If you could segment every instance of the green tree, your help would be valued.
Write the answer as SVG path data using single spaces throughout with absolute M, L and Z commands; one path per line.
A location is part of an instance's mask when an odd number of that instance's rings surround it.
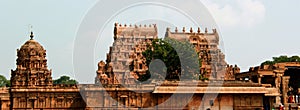
M 61 76 L 60 78 L 53 81 L 53 84 L 78 84 L 78 82 L 76 80 L 72 79 L 71 80 L 69 76 L 62 75 L 64 76 Z
M 147 74 L 142 75 L 136 74 L 140 77 L 139 78 L 138 80 L 143 82 L 147 80 L 151 77 L 156 79 L 156 78 L 160 79 L 163 78 L 167 80 L 173 80 L 192 79 L 197 75 L 199 74 L 200 60 L 197 53 L 196 52 L 193 45 L 192 45 L 187 41 L 178 41 L 170 38 L 166 38 L 164 39 L 156 39 L 151 42 L 151 44 L 147 44 L 147 48 L 142 54 L 146 59 L 146 64 L 149 68 L 149 70 L 145 73 Z M 163 63 L 156 62 L 154 61 L 158 59 Z M 131 70 L 133 70 L 133 62 L 131 65 Z
M 271 58 L 274 59 L 272 61 L 268 60 L 262 63 L 261 65 L 272 65 L 276 63 L 291 62 L 300 62 L 300 57 L 298 56 L 293 56 L 289 57 L 285 55 L 281 55 L 283 56 L 275 57 Z
M 8 80 L 2 75 L 0 75 L 0 87 L 5 87 L 3 86 L 10 87 L 10 80 Z

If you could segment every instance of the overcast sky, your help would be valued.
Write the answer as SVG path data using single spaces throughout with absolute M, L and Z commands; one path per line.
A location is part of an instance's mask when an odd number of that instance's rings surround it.
M 68 75 L 78 80 L 83 83 L 93 83 L 98 60 L 105 60 L 107 50 L 112 43 L 112 39 L 113 23 L 117 21 L 121 23 L 143 23 L 148 20 L 156 21 L 178 27 L 186 26 L 195 28 L 200 25 L 202 30 L 206 27 L 211 28 L 217 28 L 224 44 L 221 47 L 229 64 L 237 64 L 245 72 L 249 67 L 258 65 L 263 61 L 268 60 L 275 56 L 284 55 L 300 55 L 299 43 L 300 39 L 299 30 L 300 22 L 298 21 L 300 18 L 300 0 L 287 0 L 289 1 L 276 0 L 200 0 L 212 16 L 200 16 L 202 10 L 197 10 L 194 5 L 202 6 L 200 2 L 194 3 L 189 2 L 177 1 L 183 7 L 167 7 L 162 4 L 142 5 L 137 5 L 134 7 L 129 5 L 116 13 L 110 13 L 111 10 L 115 10 L 119 9 L 114 4 L 121 2 L 116 0 L 109 1 L 87 0 L 19 0 L 0 0 L 0 35 L 1 40 L 0 49 L 1 53 L 0 58 L 0 73 L 8 78 L 10 77 L 10 70 L 16 68 L 16 50 L 29 39 L 29 24 L 33 25 L 33 30 L 35 34 L 35 39 L 42 44 L 47 51 L 48 67 L 53 70 L 53 78 L 57 78 L 64 74 Z M 104 26 L 99 26 L 102 30 L 94 37 L 98 37 L 94 45 L 94 49 L 92 67 L 86 67 L 82 66 L 82 68 L 90 68 L 86 72 L 80 71 L 80 73 L 74 72 L 73 60 L 74 40 L 78 40 L 76 37 L 81 25 L 84 24 L 91 11 L 97 6 L 98 7 L 106 2 L 111 5 L 97 12 L 104 12 L 97 14 L 99 19 L 104 18 L 111 14 L 110 18 L 106 21 Z M 204 22 L 208 18 L 214 18 L 216 25 L 203 24 L 196 24 L 189 17 L 195 20 Z M 187 8 L 199 18 L 184 12 L 179 8 Z M 82 77 L 77 74 L 84 74 L 87 78 L 79 79 Z M 160 36 L 165 33 L 160 30 Z M 153 23 L 148 21 L 147 23 Z

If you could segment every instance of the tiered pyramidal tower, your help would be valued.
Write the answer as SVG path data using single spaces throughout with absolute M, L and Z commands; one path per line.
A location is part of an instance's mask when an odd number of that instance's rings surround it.
M 130 25 L 130 26 L 125 25 L 123 26 L 117 23 L 116 22 L 114 30 L 114 40 L 113 45 L 107 55 L 106 63 L 102 61 L 99 62 L 96 80 L 96 83 L 109 84 L 134 84 L 134 80 L 138 78 L 138 75 L 145 74 L 148 69 L 146 65 L 146 60 L 141 53 L 147 49 L 147 44 L 153 40 L 158 38 L 157 29 L 156 25 L 144 26 L 134 26 Z M 216 29 L 212 29 L 212 32 L 208 32 L 207 28 L 202 32 L 199 27 L 195 32 L 191 27 L 188 33 L 184 26 L 180 33 L 176 27 L 175 32 L 171 32 L 169 27 L 166 30 L 165 37 L 173 39 L 180 41 L 187 41 L 191 43 L 194 47 L 195 51 L 199 54 L 201 61 L 200 73 L 194 73 L 200 75 L 211 80 L 234 80 L 234 74 L 239 73 L 240 69 L 236 66 L 228 65 L 225 60 L 225 56 L 222 52 L 219 47 L 219 35 Z M 129 66 L 133 62 L 132 71 L 130 71 Z
M 187 32 L 184 26 L 181 32 L 179 32 L 177 28 L 175 28 L 175 32 L 171 32 L 169 28 L 166 31 L 165 37 L 167 37 L 178 40 L 179 41 L 187 41 L 191 43 L 194 47 L 196 52 L 199 54 L 199 59 L 200 57 L 202 65 L 201 63 L 200 73 L 205 75 L 205 77 L 212 79 L 220 79 L 225 77 L 224 74 L 222 75 L 221 73 L 224 73 L 227 64 L 225 61 L 225 56 L 221 51 L 219 47 L 219 35 L 216 30 L 217 29 L 212 29 L 212 32 L 208 32 L 208 31 L 207 27 L 203 33 L 198 27 L 197 31 L 193 31 L 193 27 L 188 31 Z
M 144 25 L 133 25 L 129 25 L 129 26 L 116 23 L 115 22 L 114 31 L 114 41 L 112 46 L 110 47 L 109 52 L 107 55 L 106 64 L 103 61 L 99 62 L 98 67 L 97 75 L 96 79 L 96 83 L 100 81 L 100 82 L 104 83 L 123 84 L 129 84 L 133 83 L 134 79 L 134 76 L 130 74 L 129 64 L 131 61 L 130 55 L 134 53 L 133 48 L 134 50 L 135 46 L 145 41 L 150 41 L 158 38 L 158 34 L 156 25 L 154 24 L 148 25 L 150 26 Z M 141 69 L 145 71 L 148 69 L 145 67 Z
M 17 49 L 17 64 L 16 62 L 17 67 L 16 70 L 12 70 L 11 82 L 11 86 L 16 88 L 21 87 L 39 87 L 52 86 L 52 82 L 51 71 L 47 67 L 46 50 L 36 41 L 32 38 L 34 37 L 33 32 L 31 32 L 30 39 L 23 44 L 20 49 Z

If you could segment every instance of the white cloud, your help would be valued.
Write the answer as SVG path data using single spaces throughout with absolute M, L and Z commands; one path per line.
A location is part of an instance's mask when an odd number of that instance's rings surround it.
M 265 14 L 265 7 L 263 3 L 261 1 L 257 0 L 235 0 L 234 2 L 220 3 L 214 2 L 210 0 L 201 0 L 202 2 L 208 9 L 211 13 L 214 18 L 219 25 L 224 28 L 225 26 L 226 28 L 233 27 L 242 27 L 240 26 L 247 27 L 252 27 L 262 22 L 264 18 Z

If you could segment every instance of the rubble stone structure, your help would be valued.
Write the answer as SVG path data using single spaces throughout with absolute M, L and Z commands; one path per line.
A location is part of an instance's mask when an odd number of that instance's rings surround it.
M 285 106 L 287 110 L 289 106 L 291 106 L 295 108 L 298 108 L 298 104 L 300 100 L 299 84 L 300 72 L 300 62 L 287 62 L 283 63 L 277 63 L 273 65 L 263 65 L 255 67 L 250 67 L 249 71 L 236 74 L 236 79 L 239 80 L 248 80 L 255 83 L 262 84 L 269 92 L 269 94 L 265 94 L 265 97 L 266 96 L 264 100 L 267 102 L 265 106 L 268 106 L 269 108 L 278 107 L 279 105 L 283 105 Z

